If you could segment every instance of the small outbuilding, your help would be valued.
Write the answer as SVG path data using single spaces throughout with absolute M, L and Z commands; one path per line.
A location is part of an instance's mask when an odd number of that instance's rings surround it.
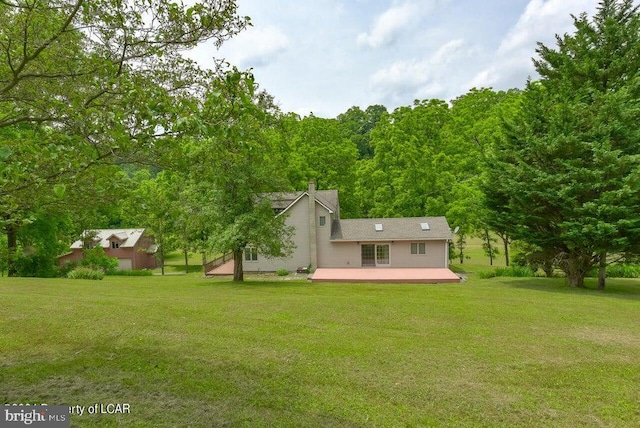
M 155 255 L 157 248 L 153 237 L 146 233 L 144 227 L 134 229 L 98 229 L 86 230 L 82 233 L 81 238 L 71 244 L 69 252 L 59 257 L 61 266 L 71 261 L 83 259 L 83 250 L 101 246 L 107 256 L 117 258 L 119 263 L 118 270 L 129 270 L 152 269 L 158 266 Z

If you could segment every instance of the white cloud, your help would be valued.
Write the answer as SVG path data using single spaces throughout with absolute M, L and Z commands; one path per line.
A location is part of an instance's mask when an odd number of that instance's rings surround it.
M 447 71 L 451 63 L 467 55 L 472 52 L 461 38 L 446 43 L 439 48 L 430 56 L 424 59 L 404 61 L 397 61 L 390 65 L 375 72 L 370 79 L 370 83 L 374 91 L 380 95 L 385 101 L 396 102 L 400 100 L 444 96 L 445 84 L 448 80 Z
M 572 22 L 570 15 L 571 13 L 578 14 L 583 11 L 585 1 L 579 0 L 531 0 L 528 4 L 524 12 L 502 42 L 498 50 L 499 53 L 506 53 L 522 49 L 530 50 L 535 47 L 536 42 L 542 37 L 548 41 L 557 31 L 565 32 L 570 30 Z
M 414 3 L 408 2 L 403 4 L 393 6 L 377 17 L 370 31 L 366 33 L 360 33 L 357 38 L 357 44 L 360 46 L 367 46 L 375 48 L 392 44 L 403 30 L 417 22 L 421 11 L 419 6 Z
M 288 49 L 289 45 L 289 39 L 278 27 L 272 26 L 259 27 L 252 27 L 239 35 L 228 43 L 222 51 L 230 62 L 237 65 L 242 68 L 265 66 L 274 61 L 277 57 Z
M 498 89 L 507 89 L 513 87 L 523 87 L 527 73 L 534 79 L 531 58 L 535 56 L 537 41 L 551 47 L 555 46 L 555 34 L 573 33 L 574 29 L 571 14 L 578 15 L 583 12 L 587 12 L 592 17 L 595 10 L 594 2 L 586 6 L 584 0 L 530 0 L 524 11 L 503 39 L 498 48 L 491 56 L 490 64 L 476 73 L 469 82 L 469 87 L 494 87 Z
M 490 0 L 483 2 L 475 0 L 326 0 L 305 1 L 292 0 L 242 0 L 238 2 L 242 14 L 251 16 L 254 26 L 225 43 L 219 51 L 210 43 L 197 48 L 189 55 L 205 66 L 211 66 L 210 57 L 223 58 L 242 68 L 252 67 L 260 86 L 274 95 L 284 110 L 307 114 L 311 111 L 323 117 L 334 117 L 354 104 L 364 108 L 373 104 L 384 104 L 390 109 L 403 105 L 410 105 L 414 99 L 436 98 L 450 100 L 463 94 L 473 87 L 490 86 L 497 90 L 524 86 L 527 76 L 537 78 L 531 61 L 538 40 L 551 47 L 555 46 L 554 34 L 574 31 L 570 14 L 578 15 L 583 12 L 592 15 L 600 0 Z
M 442 66 L 447 64 L 457 57 L 463 54 L 466 47 L 464 39 L 456 39 L 446 43 L 437 50 L 430 60 L 431 63 Z

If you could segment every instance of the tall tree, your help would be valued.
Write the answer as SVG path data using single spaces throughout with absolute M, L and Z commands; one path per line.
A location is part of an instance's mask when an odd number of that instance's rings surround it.
M 473 88 L 466 94 L 455 99 L 452 103 L 451 118 L 444 131 L 451 163 L 455 174 L 455 185 L 464 185 L 472 191 L 480 188 L 482 182 L 481 178 L 485 173 L 491 176 L 491 186 L 497 186 L 501 183 L 494 176 L 502 174 L 500 170 L 487 171 L 486 154 L 496 142 L 504 138 L 502 122 L 516 116 L 521 91 L 514 90 L 497 92 L 487 88 Z M 477 202 L 485 195 L 481 194 L 471 198 L 463 196 L 470 193 L 464 192 L 462 199 L 454 197 L 453 204 L 459 207 L 457 212 L 464 212 L 466 203 L 466 210 L 475 214 L 475 221 L 468 225 L 460 225 L 461 229 L 467 233 L 475 232 L 482 235 L 487 245 L 491 243 L 485 230 L 489 229 L 498 235 L 502 241 L 506 265 L 509 265 L 509 245 L 511 240 L 502 223 L 501 212 L 483 209 L 483 205 Z
M 594 265 L 606 263 L 607 254 L 637 250 L 637 243 L 640 239 L 640 125 L 640 14 L 631 0 L 602 0 L 592 21 L 584 14 L 574 18 L 575 33 L 557 37 L 557 50 L 539 44 L 537 51 L 539 58 L 533 62 L 542 79 L 538 82 L 529 82 L 523 96 L 522 113 L 508 129 L 508 137 L 495 151 L 493 161 L 496 170 L 501 170 L 501 184 L 492 196 L 492 186 L 487 186 L 488 201 L 495 203 L 499 196 L 503 200 L 490 208 L 508 213 L 512 235 L 549 253 L 553 253 L 567 276 L 568 284 L 583 288 L 585 275 Z M 604 276 L 598 286 L 604 289 Z
M 370 141 L 370 135 L 376 124 L 382 117 L 383 115 L 388 113 L 386 107 L 381 105 L 373 105 L 368 107 L 364 111 L 357 107 L 353 107 L 349 109 L 344 113 L 338 115 L 337 120 L 344 133 L 344 137 L 349 139 L 358 147 L 359 159 L 373 158 L 374 151 Z
M 305 189 L 310 179 L 315 180 L 319 189 L 337 189 L 341 195 L 341 215 L 348 217 L 354 216 L 355 206 L 353 198 L 355 179 L 355 170 L 358 154 L 356 144 L 346 137 L 336 119 L 319 118 L 312 115 L 293 122 L 289 116 L 290 139 L 288 145 L 290 151 L 286 156 L 288 161 L 287 168 L 290 183 L 296 189 Z
M 166 0 L 141 1 L 79 0 L 34 1 L 0 1 L 0 224 L 7 234 L 10 260 L 15 252 L 17 230 L 29 214 L 32 201 L 42 201 L 53 195 L 64 197 L 72 189 L 88 181 L 83 178 L 92 167 L 117 162 L 151 162 L 159 160 L 173 139 L 167 137 L 174 128 L 173 123 L 190 104 L 194 94 L 202 94 L 208 74 L 180 55 L 182 51 L 210 38 L 218 45 L 247 26 L 248 19 L 237 16 L 235 2 L 231 0 L 207 0 L 187 6 Z
M 255 84 L 252 75 L 234 70 L 228 72 L 224 79 L 217 79 L 211 83 L 211 90 L 198 117 L 185 119 L 185 126 L 196 126 L 203 135 L 187 143 L 184 148 L 191 162 L 190 167 L 191 180 L 199 185 L 200 204 L 205 204 L 211 208 L 202 214 L 211 226 L 212 233 L 208 238 L 209 250 L 220 253 L 232 252 L 234 259 L 234 281 L 243 281 L 243 254 L 248 245 L 262 256 L 273 257 L 289 255 L 292 249 L 291 230 L 285 225 L 283 216 L 276 217 L 266 193 L 281 190 L 286 186 L 278 153 L 271 145 L 263 130 L 271 126 L 271 118 L 255 93 Z
M 451 164 L 447 162 L 447 156 L 443 151 L 442 129 L 449 118 L 448 104 L 440 100 L 416 101 L 413 106 L 397 108 L 393 113 L 383 116 L 371 134 L 371 142 L 375 153 L 373 158 L 362 163 L 358 171 L 358 198 L 363 207 L 372 207 L 366 211 L 364 215 L 384 217 L 419 216 L 427 214 L 444 215 L 446 208 L 446 190 L 451 184 L 449 169 Z

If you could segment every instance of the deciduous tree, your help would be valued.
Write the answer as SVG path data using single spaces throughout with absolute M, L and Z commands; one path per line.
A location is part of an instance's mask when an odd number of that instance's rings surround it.
M 190 160 L 190 178 L 199 185 L 200 204 L 205 204 L 211 208 L 202 213 L 205 221 L 211 225 L 211 233 L 207 240 L 210 251 L 220 253 L 232 252 L 234 257 L 234 281 L 243 281 L 243 252 L 247 246 L 255 247 L 261 256 L 274 257 L 289 255 L 293 247 L 291 238 L 292 231 L 285 225 L 283 216 L 275 216 L 267 192 L 280 191 L 287 186 L 277 160 L 279 155 L 264 134 L 263 128 L 271 126 L 271 120 L 265 109 L 256 98 L 253 76 L 234 69 L 229 71 L 226 77 L 212 82 L 208 96 L 197 118 L 189 120 L 184 126 L 196 126 L 202 134 L 185 145 L 184 149 Z

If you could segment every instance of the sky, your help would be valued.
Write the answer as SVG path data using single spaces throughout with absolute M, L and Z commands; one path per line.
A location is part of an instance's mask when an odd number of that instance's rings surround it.
M 574 33 L 572 14 L 577 15 L 586 12 L 590 17 L 595 13 L 599 0 L 241 0 L 237 0 L 240 14 L 251 17 L 252 26 L 217 49 L 211 44 L 202 44 L 188 54 L 206 68 L 213 65 L 212 58 L 222 58 L 241 69 L 251 69 L 260 87 L 272 95 L 283 112 L 294 112 L 304 117 L 312 113 L 319 117 L 334 118 L 354 105 L 364 109 L 370 105 L 382 104 L 390 111 L 400 106 L 412 105 L 414 101 L 434 98 L 450 101 L 474 88 L 490 87 L 496 90 L 524 87 L 528 78 L 537 78 L 531 59 L 535 56 L 536 41 L 551 47 L 555 46 L 555 34 Z

